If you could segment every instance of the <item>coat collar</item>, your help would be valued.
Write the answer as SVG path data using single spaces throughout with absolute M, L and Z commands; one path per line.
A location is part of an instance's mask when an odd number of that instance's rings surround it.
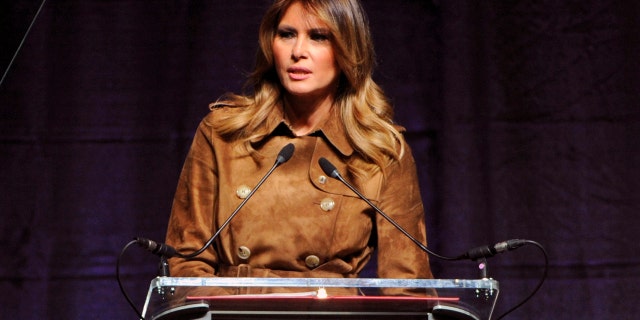
M 341 122 L 338 109 L 333 107 L 330 116 L 325 122 L 321 124 L 317 130 L 308 135 L 320 135 L 324 137 L 330 145 L 331 145 L 344 156 L 350 156 L 353 154 L 354 150 L 348 140 L 346 131 L 343 124 Z M 272 114 L 272 115 L 267 121 L 268 131 L 271 133 L 262 139 L 275 135 L 282 130 L 279 128 L 285 128 L 289 134 L 294 135 L 285 119 L 281 103 Z

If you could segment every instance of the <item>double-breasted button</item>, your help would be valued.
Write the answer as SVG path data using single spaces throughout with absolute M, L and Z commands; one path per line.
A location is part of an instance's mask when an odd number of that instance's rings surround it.
M 327 181 L 327 177 L 323 175 L 322 175 L 318 177 L 318 182 L 321 184 L 325 184 Z
M 335 201 L 331 198 L 325 198 L 321 200 L 320 205 L 321 209 L 324 211 L 328 211 L 332 210 L 335 206 Z
M 251 192 L 251 188 L 246 185 L 242 185 L 237 188 L 236 193 L 237 197 L 241 199 L 245 199 L 249 194 Z
M 244 260 L 248 259 L 250 257 L 251 253 L 250 249 L 245 246 L 240 246 L 237 253 L 238 257 Z
M 318 256 L 314 255 L 310 255 L 305 258 L 305 262 L 306 266 L 310 268 L 314 268 L 318 266 L 320 264 L 320 260 Z

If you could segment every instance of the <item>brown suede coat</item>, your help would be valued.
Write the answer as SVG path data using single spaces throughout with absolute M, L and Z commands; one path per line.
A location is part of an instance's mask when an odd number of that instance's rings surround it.
M 251 156 L 238 155 L 234 144 L 221 139 L 211 127 L 219 112 L 229 112 L 223 108 L 213 110 L 199 125 L 179 179 L 168 227 L 166 242 L 186 254 L 200 248 L 243 200 L 236 192 L 244 186 L 253 188 L 272 166 L 280 149 L 288 143 L 295 144 L 295 151 L 289 161 L 279 166 L 238 213 L 212 246 L 197 258 L 188 261 L 178 258 L 170 258 L 171 276 L 331 277 L 356 277 L 370 259 L 375 246 L 378 251 L 378 276 L 382 278 L 432 278 L 427 255 L 339 181 L 326 176 L 318 164 L 318 159 L 325 156 L 347 178 L 345 159 L 356 156 L 336 115 L 327 120 L 317 132 L 306 136 L 295 137 L 284 122 L 282 111 L 276 112 L 269 122 L 274 124 L 272 134 L 256 144 L 256 148 L 263 157 L 256 162 Z M 386 179 L 379 173 L 359 185 L 360 191 L 419 240 L 426 244 L 424 215 L 414 160 L 407 144 L 403 141 L 406 151 L 400 162 L 388 166 Z

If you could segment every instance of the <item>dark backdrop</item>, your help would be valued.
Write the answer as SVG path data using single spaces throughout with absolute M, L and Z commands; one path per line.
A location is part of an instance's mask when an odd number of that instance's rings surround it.
M 640 311 L 636 298 L 640 296 L 640 223 L 637 216 L 640 205 L 640 49 L 639 6 L 636 1 L 366 1 L 377 48 L 379 65 L 375 77 L 395 103 L 397 121 L 408 128 L 407 136 L 417 159 L 427 213 L 430 248 L 446 255 L 455 255 L 475 246 L 513 238 L 535 239 L 546 247 L 550 258 L 549 278 L 537 295 L 510 319 L 633 319 Z M 269 0 L 151 1 L 60 0 L 47 2 L 0 89 L 0 245 L 4 249 L 0 272 L 0 308 L 7 319 L 135 319 L 114 281 L 115 259 L 124 245 L 136 235 L 163 240 L 177 177 L 198 121 L 208 112 L 207 104 L 228 90 L 239 91 L 256 52 L 257 24 Z M 489 259 L 489 275 L 500 281 L 501 291 L 496 313 L 502 313 L 530 292 L 542 274 L 543 257 L 533 245 Z M 5 70 L 40 2 L 19 0 L 1 4 L 1 66 Z M 150 280 L 156 275 L 156 257 L 136 247 L 124 253 L 123 271 L 126 288 L 141 307 Z M 438 278 L 478 278 L 474 262 L 432 262 Z

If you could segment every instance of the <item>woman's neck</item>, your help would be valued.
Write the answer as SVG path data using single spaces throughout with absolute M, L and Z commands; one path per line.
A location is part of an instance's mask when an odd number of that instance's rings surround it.
M 333 104 L 333 97 L 326 97 L 318 99 L 314 99 L 295 97 L 289 95 L 284 97 L 284 111 L 285 117 L 293 132 L 297 136 L 302 136 L 313 132 L 322 122 L 328 118 Z

